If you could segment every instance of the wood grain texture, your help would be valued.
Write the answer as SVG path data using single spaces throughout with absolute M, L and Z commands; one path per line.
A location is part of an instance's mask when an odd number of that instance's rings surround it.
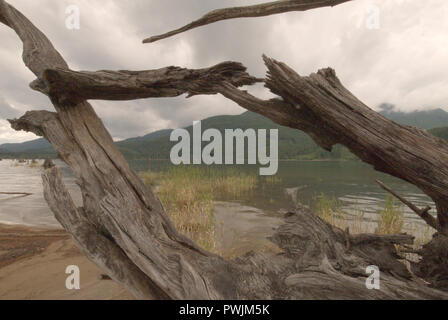
M 108 238 L 113 240 L 135 265 L 137 270 L 143 271 L 147 277 L 147 285 L 153 286 L 166 297 L 174 299 L 208 299 L 220 297 L 198 271 L 195 265 L 211 255 L 177 232 L 167 217 L 161 204 L 150 189 L 143 184 L 116 148 L 111 137 L 89 103 L 76 99 L 59 103 L 57 97 L 51 97 L 57 114 L 46 112 L 30 112 L 20 121 L 12 122 L 15 128 L 27 130 L 46 137 L 51 143 L 61 158 L 71 167 L 83 194 L 83 210 L 90 223 Z M 45 84 L 43 70 L 56 68 L 69 70 L 68 66 L 46 37 L 25 17 L 4 1 L 0 1 L 0 20 L 15 30 L 24 43 L 24 52 L 23 56 L 25 63 L 36 75 L 41 83 Z M 99 266 L 108 264 L 108 256 L 99 251 L 94 262 L 103 261 Z M 79 234 L 71 233 L 77 243 L 84 243 Z M 115 275 L 107 273 L 114 279 L 121 282 Z M 141 297 L 141 291 L 134 294 Z M 125 271 L 116 270 L 117 274 Z M 147 298 L 154 298 L 153 293 Z M 55 205 L 49 206 L 57 210 Z
M 188 24 L 180 28 L 161 35 L 153 36 L 144 40 L 143 43 L 150 43 L 164 39 L 187 31 L 196 28 L 220 21 L 239 18 L 260 17 L 294 11 L 305 11 L 317 8 L 335 6 L 353 0 L 282 0 L 249 6 L 235 7 L 215 10 L 205 15 L 199 19 Z
M 3 0 L 0 0 L 0 21 L 14 30 L 22 41 L 23 45 L 23 59 L 27 67 L 39 78 L 40 78 L 45 69 L 57 68 L 68 69 L 68 65 L 59 53 L 53 46 L 46 36 L 38 29 L 20 12 Z
M 27 19 L 4 1 L 0 0 L 0 21 L 14 29 L 24 43 L 24 62 L 39 78 L 31 85 L 43 92 L 49 92 L 56 112 L 40 111 L 29 112 L 19 119 L 9 121 L 14 129 L 32 132 L 47 139 L 59 155 L 72 169 L 83 196 L 83 208 L 76 208 L 60 177 L 60 172 L 48 163 L 43 174 L 45 197 L 54 214 L 85 254 L 114 280 L 120 282 L 136 297 L 142 299 L 419 299 L 448 299 L 448 294 L 430 288 L 415 280 L 400 260 L 394 245 L 412 242 L 412 237 L 403 235 L 389 236 L 362 235 L 352 236 L 328 224 L 305 208 L 298 208 L 285 218 L 285 224 L 277 229 L 271 240 L 284 252 L 280 254 L 251 253 L 230 261 L 205 251 L 175 230 L 162 205 L 151 189 L 143 184 L 116 148 L 112 139 L 90 104 L 84 100 L 83 94 L 76 96 L 54 83 L 49 86 L 47 70 L 57 70 L 56 75 L 73 75 L 68 66 L 46 37 Z M 304 130 L 328 150 L 335 143 L 344 143 L 367 162 L 377 160 L 386 168 L 387 161 L 401 161 L 406 164 L 412 160 L 406 150 L 409 145 L 408 140 L 391 141 L 393 134 L 405 133 L 429 143 L 424 151 L 431 151 L 431 144 L 440 144 L 441 150 L 447 146 L 422 131 L 393 125 L 385 151 L 374 143 L 387 138 L 368 135 L 369 125 L 390 125 L 345 90 L 330 69 L 304 79 L 282 64 L 266 58 L 269 74 L 266 85 L 283 99 L 263 101 L 237 88 L 239 81 L 233 82 L 234 77 L 227 74 L 223 77 L 212 74 L 205 93 L 219 92 L 246 108 L 260 113 L 282 124 Z M 381 290 L 366 290 L 366 266 L 377 265 L 382 273 Z M 415 184 L 437 192 L 423 175 L 414 174 L 413 180 Z M 114 73 L 114 84 L 128 85 L 129 79 L 122 79 L 126 72 Z M 76 73 L 76 77 L 88 77 L 87 83 L 96 83 L 99 74 Z M 428 174 L 436 169 L 423 162 Z M 249 80 L 240 65 L 238 74 Z M 179 84 L 181 90 L 185 89 L 183 80 Z M 350 243 L 350 251 L 346 246 L 347 236 Z M 391 173 L 404 173 L 389 169 Z
M 186 93 L 189 97 L 199 94 L 216 94 L 216 86 L 223 82 L 227 82 L 237 87 L 253 84 L 264 81 L 251 76 L 246 72 L 246 68 L 240 63 L 232 62 L 224 62 L 212 67 L 196 70 L 192 70 L 176 67 L 169 67 L 156 70 L 138 71 L 112 71 L 106 70 L 94 72 L 77 72 L 66 69 L 46 69 L 43 74 L 45 93 L 58 98 L 62 103 L 76 99 L 87 100 L 95 99 L 112 100 L 128 100 L 161 97 L 175 97 Z M 36 86 L 36 90 L 43 91 L 40 87 Z
M 148 277 L 140 270 L 136 266 L 116 244 L 93 225 L 85 215 L 84 209 L 76 207 L 66 187 L 62 181 L 61 171 L 55 167 L 44 171 L 43 177 L 44 196 L 51 209 L 54 213 L 56 218 L 61 224 L 72 236 L 75 242 L 86 256 L 114 279 L 119 282 L 138 299 L 164 299 L 168 298 L 158 287 L 148 281 Z
M 442 232 L 447 233 L 448 199 L 448 143 L 444 140 L 436 137 L 421 129 L 400 125 L 388 119 L 366 106 L 344 87 L 336 76 L 335 71 L 329 68 L 321 70 L 308 76 L 301 76 L 285 64 L 265 56 L 264 60 L 268 69 L 266 87 L 283 99 L 261 100 L 244 91 L 240 90 L 227 83 L 220 89 L 220 93 L 247 109 L 261 114 L 282 125 L 299 129 L 309 134 L 318 145 L 329 151 L 337 144 L 344 145 L 366 163 L 370 164 L 377 170 L 394 176 L 415 185 L 435 201 L 437 209 L 437 222 Z
M 85 196 L 83 208 L 75 208 L 60 179 L 58 169 L 50 167 L 44 173 L 45 196 L 55 215 L 90 259 L 103 269 L 113 279 L 123 284 L 135 297 L 147 299 L 161 298 L 180 299 L 377 299 L 447 299 L 448 294 L 427 287 L 415 281 L 400 259 L 395 248 L 396 244 L 411 244 L 414 237 L 406 235 L 349 235 L 350 251 L 346 250 L 346 232 L 328 224 L 307 209 L 300 207 L 285 217 L 285 224 L 278 228 L 271 239 L 284 253 L 250 253 L 229 262 L 213 255 L 190 248 L 181 240 L 171 241 L 165 228 L 158 227 L 157 218 L 140 203 L 134 203 L 128 188 L 119 184 L 112 186 L 103 185 L 104 193 L 99 197 L 87 184 L 79 183 Z M 44 111 L 33 111 L 12 122 L 13 127 L 41 134 L 50 139 L 59 151 L 69 152 L 71 156 L 78 154 L 72 147 L 57 114 Z M 381 271 L 381 290 L 367 290 L 365 286 L 366 275 L 365 268 L 370 265 L 377 265 Z M 197 271 L 206 286 L 206 291 L 198 292 L 197 284 L 191 279 Z M 101 199 L 99 208 L 94 208 L 87 198 Z M 115 189 L 123 196 L 106 193 L 110 188 Z M 143 287 L 131 285 L 137 280 L 143 283 Z M 95 182 L 86 178 L 82 176 L 82 181 Z M 60 138 L 56 145 L 56 136 Z M 142 272 L 147 278 L 142 279 Z

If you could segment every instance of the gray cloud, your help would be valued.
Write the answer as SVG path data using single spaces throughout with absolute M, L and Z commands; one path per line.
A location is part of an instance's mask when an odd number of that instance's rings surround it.
M 393 103 L 398 109 L 407 110 L 447 107 L 448 67 L 448 39 L 445 34 L 448 29 L 448 3 L 444 0 L 413 1 L 409 0 L 359 0 L 335 7 L 254 19 L 241 19 L 221 22 L 194 30 L 153 44 L 141 45 L 143 38 L 176 28 L 197 18 L 210 10 L 226 6 L 241 5 L 241 1 L 199 0 L 136 0 L 130 1 L 108 0 L 10 0 L 10 2 L 25 14 L 46 33 L 74 69 L 83 70 L 116 69 L 149 69 L 175 65 L 192 68 L 201 68 L 226 60 L 242 61 L 253 75 L 263 76 L 266 71 L 260 56 L 264 53 L 287 63 L 301 74 L 307 74 L 323 67 L 333 67 L 345 85 L 365 103 L 375 108 L 384 102 Z M 245 110 L 220 96 L 204 96 L 191 98 L 153 99 L 125 102 L 94 101 L 93 105 L 112 134 L 117 139 L 140 135 L 159 129 L 189 125 L 192 121 L 219 114 L 237 114 Z M 0 103 L 0 119 L 5 119 L 9 113 L 16 111 L 20 114 L 32 109 L 53 109 L 47 98 L 29 89 L 27 84 L 35 78 L 24 66 L 21 60 L 21 44 L 14 33 L 5 26 L 0 25 L 2 44 L 0 48 L 0 93 L 8 103 Z M 71 31 L 65 27 L 65 8 L 72 3 L 78 5 L 81 11 L 81 31 Z M 365 27 L 366 9 L 370 5 L 376 5 L 380 10 L 380 30 L 370 30 Z M 5 122 L 0 120 L 0 142 L 28 139 L 29 135 L 12 131 Z M 271 96 L 260 85 L 249 90 L 260 97 Z M 261 3 L 265 1 L 247 0 L 244 4 Z
M 19 110 L 16 109 L 10 106 L 4 98 L 0 96 L 0 119 L 11 119 L 15 118 L 20 114 Z

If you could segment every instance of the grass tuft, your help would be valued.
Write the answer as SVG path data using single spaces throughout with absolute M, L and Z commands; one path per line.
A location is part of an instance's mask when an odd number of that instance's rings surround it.
M 388 194 L 386 198 L 384 209 L 380 213 L 378 223 L 377 233 L 386 235 L 395 234 L 399 234 L 403 232 L 404 220 L 404 211 L 402 205 L 396 205 L 396 201 L 394 197 Z
M 378 221 L 374 222 L 365 219 L 365 213 L 358 208 L 354 214 L 347 214 L 342 208 L 342 203 L 336 198 L 322 194 L 314 199 L 312 205 L 312 209 L 323 219 L 332 225 L 344 230 L 349 229 L 351 234 L 372 233 L 382 234 L 386 235 L 391 234 L 398 234 L 407 232 L 415 237 L 415 248 L 419 247 L 430 241 L 435 231 L 430 227 L 422 223 L 405 223 L 404 216 L 404 209 L 402 205 L 398 203 L 392 195 L 387 195 L 384 207 L 379 213 Z
M 152 187 L 155 186 L 158 181 L 161 177 L 161 174 L 156 172 L 150 171 L 146 171 L 142 172 L 139 172 L 138 175 L 143 182 L 147 185 Z
M 239 198 L 252 191 L 257 186 L 257 177 L 231 169 L 224 170 L 205 167 L 191 167 L 181 166 L 170 169 L 162 174 L 151 172 L 140 173 L 139 175 L 146 184 L 151 186 L 155 186 L 159 197 L 175 227 L 182 233 L 197 243 L 202 247 L 207 250 L 217 253 L 217 244 L 216 223 L 214 215 L 214 201 L 222 197 L 226 197 Z
M 341 201 L 334 196 L 330 197 L 323 193 L 319 196 L 314 198 L 312 206 L 313 210 L 324 220 L 332 225 L 344 230 L 349 229 L 350 233 L 354 234 L 367 233 L 372 232 L 371 223 L 364 221 L 365 213 L 357 208 L 354 214 L 349 214 L 343 211 Z
M 37 160 L 34 159 L 29 162 L 29 167 L 32 168 L 37 168 L 41 166 Z

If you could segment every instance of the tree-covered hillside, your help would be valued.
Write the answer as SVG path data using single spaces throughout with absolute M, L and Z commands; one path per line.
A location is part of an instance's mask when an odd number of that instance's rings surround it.
M 240 115 L 226 115 L 207 118 L 202 121 L 202 131 L 211 128 L 217 129 L 224 135 L 224 129 L 279 129 L 279 159 L 300 159 L 304 160 L 323 159 L 357 159 L 345 147 L 335 146 L 333 152 L 327 152 L 316 145 L 309 136 L 298 130 L 280 126 L 260 115 L 250 112 L 246 112 Z M 117 142 L 117 146 L 127 159 L 169 159 L 171 149 L 177 142 L 170 142 L 170 136 L 172 128 L 151 133 L 142 137 L 131 138 L 123 141 Z M 448 141 L 448 113 L 440 109 L 429 111 L 419 111 L 408 113 L 396 112 L 391 109 L 385 109 L 380 113 L 399 123 L 427 128 L 433 125 L 440 126 L 428 131 Z M 0 145 L 0 158 L 39 158 L 56 157 L 55 153 L 46 140 L 38 139 L 24 143 Z M 192 138 L 192 125 L 186 128 Z M 270 143 L 268 134 L 268 143 Z

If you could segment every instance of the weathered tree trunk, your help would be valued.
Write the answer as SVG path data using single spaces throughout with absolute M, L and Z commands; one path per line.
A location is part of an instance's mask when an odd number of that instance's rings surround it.
M 334 71 L 328 68 L 306 77 L 302 77 L 284 64 L 269 58 L 263 57 L 269 70 L 266 85 L 272 92 L 282 97 L 283 99 L 261 100 L 228 84 L 217 91 L 247 109 L 259 113 L 282 125 L 302 130 L 311 136 L 318 145 L 330 152 L 334 144 L 342 144 L 366 163 L 373 165 L 375 169 L 412 183 L 433 199 L 437 207 L 437 219 L 427 217 L 426 222 L 443 234 L 448 235 L 448 143 L 444 140 L 436 137 L 421 129 L 400 125 L 373 111 L 356 98 L 341 84 Z
M 326 299 L 351 299 L 448 298 L 448 294 L 429 288 L 414 278 L 397 256 L 394 244 L 412 244 L 412 236 L 350 235 L 330 225 L 302 207 L 289 214 L 284 225 L 277 230 L 271 240 L 284 251 L 280 254 L 262 254 L 252 253 L 231 261 L 227 261 L 202 249 L 174 229 L 160 202 L 151 189 L 142 183 L 116 148 L 111 137 L 86 99 L 135 99 L 145 97 L 220 93 L 244 107 L 264 115 L 281 124 L 304 130 L 326 149 L 337 143 L 344 144 L 365 161 L 374 164 L 376 168 L 414 183 L 434 199 L 438 207 L 438 224 L 441 234 L 446 233 L 446 161 L 448 145 L 422 131 L 397 125 L 372 112 L 343 87 L 330 69 L 303 79 L 284 65 L 266 58 L 270 72 L 266 84 L 275 93 L 284 98 L 265 101 L 253 97 L 237 87 L 256 82 L 240 64 L 229 62 L 208 69 L 190 70 L 171 68 L 154 71 L 132 72 L 127 71 L 73 72 L 46 37 L 27 19 L 4 0 L 0 0 L 0 21 L 15 30 L 24 43 L 24 62 L 38 78 L 30 87 L 49 95 L 57 112 L 35 111 L 11 122 L 14 129 L 34 132 L 50 141 L 57 153 L 73 170 L 83 195 L 83 208 L 77 208 L 62 181 L 59 168 L 48 166 L 43 176 L 45 198 L 56 217 L 87 256 L 115 280 L 123 284 L 135 297 L 143 299 Z M 380 290 L 368 290 L 365 285 L 366 269 L 370 265 L 377 265 L 382 273 Z

